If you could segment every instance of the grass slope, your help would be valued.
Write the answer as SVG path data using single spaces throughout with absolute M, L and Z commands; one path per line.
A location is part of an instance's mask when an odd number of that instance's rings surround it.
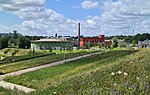
M 135 52 L 136 51 L 125 50 L 123 51 L 115 51 L 107 52 L 102 54 L 96 55 L 89 57 L 78 60 L 72 62 L 68 62 L 64 64 L 48 68 L 43 69 L 28 73 L 18 76 L 13 77 L 9 77 L 4 80 L 14 83 L 23 85 L 29 87 L 39 89 L 46 88 L 48 86 L 58 82 L 64 80 L 69 77 L 73 75 L 85 72 L 91 70 L 95 69 L 103 65 L 107 65 L 113 63 L 111 62 L 115 61 L 124 56 Z
M 39 89 L 35 92 L 29 94 L 32 95 L 150 95 L 150 60 L 149 58 L 150 54 L 150 50 L 143 50 L 138 52 L 134 53 L 134 51 L 120 51 L 117 53 L 114 51 L 97 56 L 95 56 L 78 60 L 70 63 L 57 66 L 50 68 L 43 69 L 29 73 L 14 77 L 9 77 L 5 80 L 12 82 Z M 9 95 L 7 91 L 3 91 L 4 95 Z M 25 95 L 24 94 L 20 94 L 20 92 L 14 92 L 21 95 Z M 9 93 L 13 92 L 15 91 L 11 91 Z M 17 94 L 13 94 L 11 95 L 15 95 Z M 74 67 L 71 66 L 73 65 Z
M 37 66 L 47 64 L 54 62 L 59 61 L 64 59 L 64 54 L 52 54 L 54 55 L 50 55 L 42 57 L 31 59 L 23 61 L 16 62 L 13 64 L 10 63 L 10 64 L 4 66 L 0 66 L 0 73 L 4 74 L 7 73 L 20 70 L 28 68 Z M 82 52 L 83 51 L 76 53 L 69 53 L 65 54 L 65 57 L 66 59 L 75 57 L 91 53 L 92 52 L 99 52 L 97 51 L 84 51 Z
M 99 69 L 87 72 L 74 77 L 56 84 L 47 88 L 43 90 L 39 90 L 38 92 L 32 93 L 32 95 L 41 95 L 39 94 L 45 95 L 49 94 L 51 95 L 55 94 L 60 95 L 150 95 L 150 60 L 149 58 L 150 54 L 150 50 L 144 50 L 134 54 L 121 58 L 115 62 L 112 62 L 112 64 L 110 64 L 103 66 L 99 67 Z

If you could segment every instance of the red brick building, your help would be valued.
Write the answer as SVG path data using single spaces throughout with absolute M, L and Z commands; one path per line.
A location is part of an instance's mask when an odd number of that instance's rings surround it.
M 87 43 L 91 43 L 89 44 L 93 46 L 95 45 L 98 45 L 98 43 L 103 42 L 105 42 L 105 36 L 103 35 L 99 35 L 99 37 L 97 38 L 81 38 L 80 41 L 80 47 L 83 47 L 87 45 Z

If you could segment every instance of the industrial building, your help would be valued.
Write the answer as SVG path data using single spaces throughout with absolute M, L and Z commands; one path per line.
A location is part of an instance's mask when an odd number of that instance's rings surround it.
M 80 41 L 80 47 L 83 47 L 87 45 L 88 43 L 92 46 L 97 46 L 99 43 L 103 43 L 105 45 L 111 45 L 111 41 L 105 41 L 105 36 L 103 35 L 99 35 L 99 37 L 95 38 L 94 37 L 88 38 L 89 37 L 85 38 L 81 38 Z
M 85 37 L 80 35 L 80 30 L 81 32 L 80 27 L 81 29 L 80 24 L 79 22 L 78 25 L 78 36 L 76 37 L 57 37 L 57 35 L 56 33 L 54 38 L 51 38 L 43 39 L 32 41 L 31 42 L 31 49 L 35 48 L 33 49 L 38 50 L 47 50 L 51 48 L 55 50 L 66 49 L 69 47 L 79 47 L 77 48 L 83 47 L 88 45 L 86 44 L 90 43 L 91 46 L 95 46 L 99 44 L 99 43 L 103 43 L 105 45 L 111 45 L 111 41 L 105 41 L 105 35 L 99 35 L 97 38 L 93 37 Z
M 70 42 L 68 41 L 66 40 L 68 39 L 58 38 L 46 38 L 48 39 L 43 39 L 32 41 L 31 42 L 31 49 L 35 48 L 33 49 L 38 50 L 49 50 L 51 48 L 55 50 L 65 49 L 70 46 Z

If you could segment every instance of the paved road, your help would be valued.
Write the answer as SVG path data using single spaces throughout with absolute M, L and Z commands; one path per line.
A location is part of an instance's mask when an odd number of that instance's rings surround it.
M 66 62 L 68 62 L 76 60 L 90 56 L 102 53 L 103 52 L 96 52 L 98 53 L 93 53 L 81 56 L 77 57 L 64 60 L 56 62 L 55 62 L 48 64 L 39 66 L 26 69 L 17 71 L 15 72 L 10 73 L 2 75 L 0 75 L 0 80 L 2 80 L 8 76 L 15 76 L 19 75 L 30 72 L 40 69 L 49 67 L 54 66 L 65 63 Z

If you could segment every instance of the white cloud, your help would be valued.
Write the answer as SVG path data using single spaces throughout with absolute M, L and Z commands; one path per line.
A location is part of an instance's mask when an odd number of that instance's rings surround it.
M 23 32 L 23 34 L 36 35 L 34 34 L 41 35 L 52 35 L 56 33 L 58 33 L 58 35 L 69 35 L 67 34 L 73 35 L 75 34 L 76 26 L 76 22 L 70 19 L 65 18 L 63 15 L 56 12 L 51 9 L 47 9 L 45 6 L 45 0 L 20 0 L 10 0 L 6 2 L 5 0 L 1 0 L 0 3 L 0 10 L 3 11 L 7 12 L 11 14 L 15 15 L 24 20 L 21 25 L 16 25 L 19 27 L 15 27 L 11 26 L 11 28 L 7 30 L 7 29 L 1 27 L 1 29 L 11 32 L 10 31 L 10 29 L 13 29 L 13 28 L 19 31 Z M 14 30 L 11 30 L 12 31 Z
M 100 25 L 97 27 L 101 27 L 101 30 L 99 31 L 103 31 L 105 34 L 110 35 L 117 35 L 132 34 L 132 30 L 134 29 L 136 33 L 138 33 L 149 32 L 150 34 L 150 29 L 149 25 L 146 21 L 150 22 L 150 18 L 149 20 L 150 14 L 150 9 L 149 4 L 150 6 L 150 1 L 144 0 L 120 0 L 116 2 L 111 1 L 113 0 L 108 0 L 102 5 L 104 5 L 103 8 L 104 12 L 100 17 L 99 15 L 98 19 L 94 19 L 94 17 L 90 17 L 91 20 L 89 20 L 97 23 Z M 144 21 L 144 25 L 143 23 Z M 98 23 L 99 22 L 101 23 Z
M 80 34 L 89 35 L 97 35 L 102 34 L 111 35 L 132 34 L 132 30 L 134 29 L 136 33 L 150 32 L 150 26 L 149 28 L 150 22 L 150 18 L 149 20 L 150 14 L 150 9 L 149 4 L 150 6 L 150 1 L 146 0 L 120 0 L 116 2 L 111 1 L 113 0 L 108 0 L 104 2 L 103 3 L 103 12 L 101 15 L 97 16 L 90 16 L 85 19 L 87 20 L 83 20 L 77 21 L 69 19 L 51 9 L 46 8 L 45 5 L 45 0 L 0 0 L 0 11 L 4 11 L 17 16 L 22 19 L 23 19 L 23 22 L 19 25 L 10 26 L 8 27 L 4 26 L 0 26 L 0 31 L 8 31 L 10 32 L 14 30 L 18 30 L 19 32 L 23 34 L 36 35 L 52 35 L 56 33 L 58 33 L 58 35 L 77 35 L 77 22 L 81 22 L 82 27 L 82 33 Z M 83 8 L 87 9 L 96 8 L 101 4 L 95 1 L 97 0 L 91 1 L 93 0 L 86 0 L 81 4 Z
M 99 6 L 99 2 L 95 2 L 90 0 L 86 0 L 81 3 L 81 7 L 85 9 L 90 9 L 97 8 Z

